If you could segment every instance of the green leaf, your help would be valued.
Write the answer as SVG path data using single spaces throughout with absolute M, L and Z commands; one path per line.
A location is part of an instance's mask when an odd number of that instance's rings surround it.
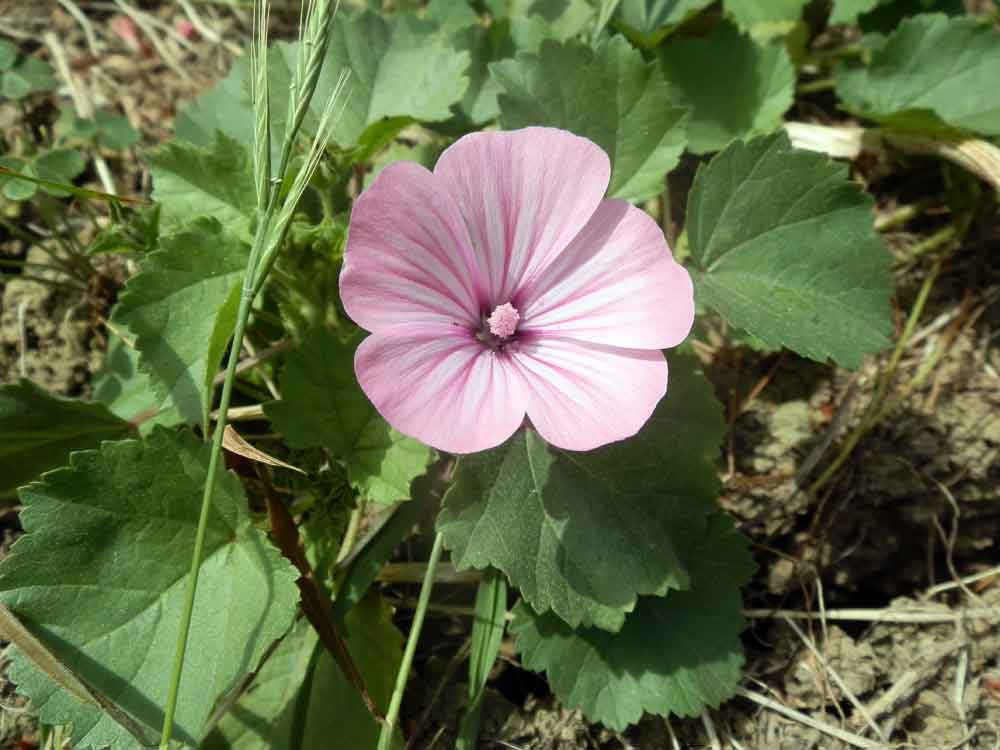
M 739 589 L 754 569 L 745 540 L 722 514 L 713 515 L 693 563 L 691 589 L 657 597 L 642 597 L 618 634 L 595 629 L 573 630 L 551 614 L 539 615 L 523 603 L 517 606 L 511 627 L 526 668 L 546 672 L 552 690 L 567 707 L 581 709 L 590 721 L 599 721 L 618 731 L 639 720 L 644 712 L 665 715 L 695 716 L 732 696 L 740 680 L 743 657 L 739 634 L 744 627 Z
M 318 641 L 315 630 L 303 620 L 285 638 L 264 665 L 251 688 L 222 719 L 205 743 L 205 750 L 363 750 L 375 747 L 380 727 L 369 714 L 360 697 L 325 648 Z M 377 595 L 366 597 L 346 618 L 346 644 L 372 697 L 383 710 L 387 706 L 402 653 L 402 636 L 392 623 L 391 609 Z
M 283 400 L 264 404 L 265 413 L 292 448 L 324 447 L 345 463 L 351 483 L 365 497 L 380 503 L 389 503 L 410 498 L 411 480 L 424 473 L 433 455 L 430 448 L 391 429 L 364 394 L 354 376 L 354 355 L 358 341 L 343 342 L 330 329 L 322 328 L 313 331 L 287 359 L 279 381 Z
M 17 176 L 0 173 L 0 187 L 2 187 L 3 195 L 9 200 L 17 202 L 27 200 L 34 196 L 37 191 L 37 185 L 28 179 L 22 179 Z M 31 172 L 31 165 L 27 164 L 22 160 L 14 157 L 0 157 L 0 165 L 15 172 L 30 178 L 35 177 Z
M 638 436 L 582 454 L 550 448 L 531 430 L 521 431 L 500 448 L 461 458 L 453 485 L 446 496 L 437 522 L 457 568 L 498 567 L 538 612 L 552 610 L 572 626 L 591 625 L 617 631 L 640 595 L 665 593 L 669 589 L 685 589 L 690 583 L 688 557 L 691 540 L 698 540 L 719 489 L 716 465 L 725 425 L 710 386 L 688 357 L 672 357 L 668 393 Z
M 124 438 L 129 434 L 130 425 L 109 411 L 101 404 L 54 396 L 27 380 L 21 380 L 16 384 L 0 386 L 0 495 L 6 495 L 18 486 L 38 477 L 41 473 L 65 464 L 71 451 L 98 447 L 102 441 Z
M 425 11 L 427 19 L 431 21 L 444 33 L 450 35 L 472 26 L 481 25 L 480 18 L 465 0 L 431 0 L 427 3 Z
M 836 90 L 844 109 L 892 127 L 921 130 L 953 128 L 994 136 L 1000 135 L 1000 100 L 996 95 L 1000 72 L 1000 33 L 972 18 L 949 18 L 941 13 L 908 18 L 872 53 L 870 65 L 841 65 L 836 72 Z
M 720 23 L 704 38 L 670 38 L 662 49 L 661 60 L 665 77 L 691 109 L 692 114 L 687 126 L 690 150 L 698 155 L 719 150 L 734 140 L 770 131 L 780 126 L 783 114 L 791 105 L 794 97 L 795 71 L 785 47 L 778 45 L 762 46 L 727 23 Z
M 872 10 L 880 4 L 880 0 L 834 0 L 831 14 L 829 22 L 832 24 L 856 24 L 860 16 Z
M 511 33 L 511 22 L 507 18 L 492 22 L 488 27 L 477 25 L 465 29 L 452 36 L 458 48 L 469 53 L 471 62 L 468 72 L 469 86 L 457 108 L 468 122 L 463 124 L 469 129 L 498 118 L 500 111 L 496 96 L 503 90 L 498 80 L 490 75 L 489 65 L 494 62 L 514 56 L 516 49 Z
M 243 239 L 248 238 L 250 221 L 255 212 L 255 193 L 248 154 L 244 147 L 223 133 L 216 133 L 211 148 L 203 148 L 174 141 L 154 149 L 147 154 L 153 178 L 153 198 L 161 204 L 161 222 L 164 230 L 178 229 L 197 217 L 212 217 L 231 233 Z
M 810 0 L 722 0 L 727 14 L 731 16 L 739 27 L 749 32 L 757 38 L 768 38 L 789 32 L 802 16 L 803 9 Z
M 101 368 L 94 376 L 92 383 L 94 400 L 103 404 L 115 415 L 127 421 L 137 420 L 140 434 L 146 435 L 155 425 L 172 426 L 183 421 L 173 404 L 161 404 L 162 399 L 151 386 L 148 374 L 139 369 L 139 354 L 137 350 L 125 344 L 120 337 L 112 334 L 109 338 L 108 348 Z
M 456 750 L 475 750 L 478 744 L 482 704 L 486 683 L 500 650 L 506 623 L 508 589 L 505 577 L 498 570 L 488 569 L 478 587 L 474 609 L 469 660 L 469 700 L 467 710 L 462 718 L 456 743 Z
M 96 123 L 98 127 L 97 142 L 100 147 L 115 150 L 122 150 L 136 144 L 140 139 L 140 134 L 132 128 L 126 117 L 101 110 L 95 113 Z
M 59 148 L 44 152 L 35 157 L 32 166 L 33 173 L 41 179 L 56 183 L 70 183 L 82 173 L 86 167 L 86 158 L 76 150 L 67 148 Z M 48 186 L 43 186 L 44 191 L 56 197 L 67 197 L 71 193 Z
M 180 110 L 174 122 L 174 131 L 178 140 L 205 148 L 211 148 L 216 138 L 216 132 L 222 132 L 237 142 L 249 148 L 253 142 L 254 117 L 249 95 L 246 88 L 248 56 L 244 55 L 234 61 L 226 77 L 203 93 L 192 103 Z M 278 111 L 274 110 L 271 116 L 278 116 Z
M 578 36 L 588 29 L 593 23 L 596 9 L 586 0 L 487 0 L 486 4 L 495 19 L 509 19 L 517 48 L 524 51 L 537 51 L 544 39 L 563 42 Z
M 0 566 L 0 598 L 56 656 L 90 686 L 110 697 L 154 737 L 159 735 L 175 648 L 210 447 L 189 433 L 169 432 L 159 427 L 147 440 L 105 443 L 100 450 L 74 453 L 69 467 L 48 473 L 43 480 L 20 490 L 25 533 Z M 296 573 L 253 524 L 240 483 L 233 474 L 219 475 L 208 527 L 174 733 L 185 745 L 196 745 L 216 701 L 254 667 L 269 644 L 290 626 L 297 600 Z M 9 674 L 45 724 L 72 724 L 72 742 L 75 748 L 133 748 L 136 743 L 108 716 L 61 691 L 18 652 Z
M 819 154 L 793 149 L 784 133 L 732 145 L 698 171 L 689 197 L 687 227 L 690 249 L 696 268 L 693 273 L 699 302 L 720 312 L 732 325 L 745 329 L 768 345 L 785 346 L 817 361 L 832 359 L 844 367 L 858 368 L 864 355 L 884 348 L 890 332 L 889 301 L 892 290 L 888 252 L 872 226 L 872 199 L 848 178 L 848 168 Z
M 619 6 L 616 24 L 630 40 L 640 46 L 651 49 L 659 44 L 675 27 L 711 4 L 713 0 L 623 0 Z
M 19 100 L 38 92 L 53 90 L 56 86 L 56 80 L 53 75 L 53 68 L 45 61 L 32 57 L 25 57 L 19 64 L 3 73 L 0 82 L 0 94 L 14 100 Z
M 17 47 L 14 43 L 4 39 L 0 39 L 0 71 L 5 71 L 11 69 L 15 64 L 18 52 Z
M 675 103 L 677 98 L 654 65 L 646 63 L 638 52 L 622 37 L 611 37 L 592 49 L 580 42 L 544 43 L 538 55 L 524 54 L 515 59 L 492 64 L 491 72 L 507 92 L 499 95 L 501 121 L 506 129 L 532 125 L 549 125 L 563 128 L 591 139 L 609 153 L 613 166 L 608 195 L 638 202 L 662 191 L 664 175 L 677 164 L 685 144 L 684 109 Z
M 138 274 L 128 281 L 113 318 L 125 325 L 135 334 L 142 369 L 150 375 L 153 387 L 164 402 L 169 399 L 189 424 L 207 425 L 213 380 L 234 328 L 241 286 L 250 247 L 228 233 L 216 219 L 200 218 L 191 223 L 187 229 L 161 238 L 160 249 L 146 256 Z
M 451 118 L 451 106 L 460 101 L 469 83 L 464 74 L 469 65 L 469 53 L 457 51 L 447 36 L 437 31 L 434 25 L 404 14 L 388 17 L 374 13 L 340 14 L 331 36 L 326 58 L 310 113 L 303 125 L 307 133 L 314 132 L 326 102 L 333 93 L 341 71 L 350 69 L 350 96 L 346 98 L 343 113 L 334 125 L 333 139 L 341 148 L 351 149 L 373 139 L 370 131 L 386 121 L 394 121 L 394 129 L 389 138 L 414 121 L 436 122 Z M 296 50 L 296 45 L 279 44 L 271 51 L 271 78 L 272 106 L 280 130 L 284 129 L 284 115 Z
M 100 230 L 85 251 L 89 255 L 104 253 L 137 253 L 142 254 L 154 251 L 158 247 L 160 204 L 152 204 L 133 208 L 124 207 L 112 210 L 113 223 Z

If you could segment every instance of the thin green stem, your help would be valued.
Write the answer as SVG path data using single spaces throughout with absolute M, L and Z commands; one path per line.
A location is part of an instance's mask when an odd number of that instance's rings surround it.
M 218 417 L 213 437 L 206 479 L 192 557 L 192 561 L 178 636 L 159 750 L 169 750 L 186 650 L 204 547 L 204 543 L 221 452 L 223 436 L 227 421 L 227 414 L 240 355 L 240 346 L 253 301 L 253 295 L 248 293 L 248 286 L 245 282 L 241 299 L 220 400 Z
M 428 607 L 437 567 L 443 550 L 443 536 L 439 531 L 435 538 L 420 592 L 413 620 L 384 724 L 381 729 L 377 749 L 382 750 L 391 750 L 392 740 L 402 701 L 420 634 Z

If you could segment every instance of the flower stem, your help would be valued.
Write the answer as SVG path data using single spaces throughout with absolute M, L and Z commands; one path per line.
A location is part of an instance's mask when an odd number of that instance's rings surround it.
M 401 705 L 420 634 L 428 606 L 437 566 L 440 560 L 443 547 L 443 535 L 438 531 L 434 541 L 410 631 L 398 673 L 396 682 L 384 723 L 381 729 L 377 750 L 390 750 L 393 736 Z
M 183 607 L 160 742 L 160 750 L 169 750 L 186 650 L 203 553 L 207 526 L 216 480 L 223 436 L 227 422 L 227 414 L 240 356 L 242 340 L 251 309 L 253 298 L 252 291 L 245 281 L 239 308 L 220 400 L 218 416 L 213 436 L 209 462 L 187 585 L 186 595 Z M 252 277 L 248 271 L 247 280 Z

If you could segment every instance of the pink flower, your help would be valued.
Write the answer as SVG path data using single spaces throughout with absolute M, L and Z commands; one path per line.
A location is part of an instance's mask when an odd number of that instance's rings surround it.
M 636 434 L 667 390 L 667 365 L 661 349 L 678 345 L 690 332 L 694 311 L 692 283 L 687 272 L 673 260 L 660 228 L 646 213 L 621 200 L 603 198 L 611 176 L 608 156 L 593 142 L 558 129 L 533 127 L 509 132 L 474 133 L 460 139 L 442 154 L 433 172 L 405 161 L 387 166 L 354 204 L 340 285 L 341 297 L 349 315 L 372 334 L 359 345 L 354 362 L 360 386 L 384 418 L 397 430 L 442 450 L 457 453 L 481 451 L 504 442 L 527 418 L 546 441 L 563 449 L 586 450 Z

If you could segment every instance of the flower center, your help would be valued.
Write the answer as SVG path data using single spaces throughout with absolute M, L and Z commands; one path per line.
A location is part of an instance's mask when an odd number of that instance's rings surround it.
M 517 325 L 520 318 L 519 312 L 508 302 L 496 307 L 486 321 L 488 325 L 490 333 L 502 341 L 513 335 L 517 328 Z

